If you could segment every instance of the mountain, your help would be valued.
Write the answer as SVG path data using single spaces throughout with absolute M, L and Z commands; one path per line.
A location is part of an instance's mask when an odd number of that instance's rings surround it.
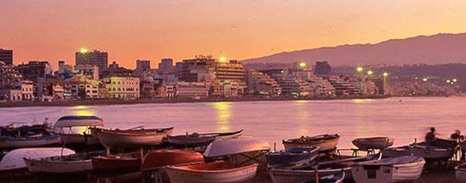
M 395 39 L 389 40 L 375 44 L 365 44 L 345 45 L 333 47 L 325 47 L 288 52 L 284 52 L 268 56 L 243 60 L 242 63 L 266 63 L 264 62 L 281 63 L 303 61 L 313 65 L 317 61 L 327 61 L 333 66 L 352 66 L 359 65 L 382 64 L 400 65 L 405 64 L 418 64 L 422 63 L 429 64 L 454 63 L 466 63 L 466 33 L 456 34 L 445 34 L 444 33 L 428 36 L 420 36 L 403 39 Z

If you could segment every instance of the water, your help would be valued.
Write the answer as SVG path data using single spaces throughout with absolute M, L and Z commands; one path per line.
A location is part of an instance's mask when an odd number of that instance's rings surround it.
M 281 149 L 281 139 L 298 137 L 305 135 L 314 135 L 326 133 L 338 133 L 341 137 L 339 148 L 352 148 L 351 140 L 358 137 L 373 136 L 387 136 L 395 138 L 395 145 L 401 145 L 412 143 L 415 138 L 421 140 L 429 127 L 436 126 L 440 136 L 449 136 L 455 129 L 466 130 L 466 97 L 427 97 L 425 98 L 395 98 L 372 100 L 368 99 L 321 101 L 274 101 L 252 102 L 229 102 L 157 104 L 99 106 L 47 107 L 0 108 L 0 125 L 4 125 L 14 122 L 39 123 L 47 116 L 52 122 L 64 115 L 96 115 L 106 120 L 106 126 L 113 128 L 128 128 L 143 125 L 147 127 L 162 127 L 175 126 L 174 134 L 182 134 L 188 132 L 203 132 L 245 130 L 245 135 L 268 141 L 272 147 L 275 141 Z

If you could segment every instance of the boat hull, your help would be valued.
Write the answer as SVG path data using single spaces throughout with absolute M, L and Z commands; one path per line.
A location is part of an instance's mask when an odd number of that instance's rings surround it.
M 373 138 L 359 138 L 352 141 L 353 144 L 357 147 L 362 150 L 377 149 L 384 149 L 393 145 L 394 144 L 394 140 L 393 138 L 383 137 L 375 137 Z
M 140 170 L 144 171 L 153 170 L 159 168 L 167 166 L 187 164 L 198 163 L 204 163 L 204 158 L 201 153 L 193 151 L 187 150 L 155 150 L 157 151 L 152 151 L 146 154 L 143 159 Z
M 254 164 L 241 167 L 229 169 L 199 170 L 192 170 L 175 167 L 167 167 L 166 171 L 170 179 L 170 182 L 175 183 L 241 183 L 251 181 L 255 176 L 257 170 L 258 164 Z
M 167 136 L 167 139 L 170 144 L 180 145 L 191 146 L 205 146 L 207 145 L 216 139 L 220 139 L 235 138 L 241 136 L 243 131 L 241 129 L 240 131 L 224 133 L 219 133 L 201 134 L 197 137 L 192 134 L 190 135 L 189 135 Z
M 65 144 L 73 144 L 90 145 L 96 145 L 100 144 L 100 141 L 94 136 L 90 135 L 74 134 L 60 134 L 60 139 L 61 137 L 60 143 Z
M 97 171 L 127 171 L 138 170 L 141 164 L 141 153 L 139 152 L 134 152 L 130 153 L 125 153 L 107 156 L 103 156 L 93 157 L 92 160 L 92 165 L 94 170 Z
M 276 167 L 274 166 L 292 165 L 303 164 L 309 162 L 313 160 L 317 157 L 319 148 L 317 147 L 314 148 L 300 148 L 304 150 L 296 149 L 292 149 L 291 151 L 279 152 L 271 153 L 266 155 L 266 159 L 269 166 Z M 297 150 L 299 151 L 294 151 Z
M 11 148 L 20 148 L 33 147 L 48 146 L 52 145 L 59 144 L 60 140 L 60 136 L 49 136 L 51 137 L 40 138 L 42 137 L 32 138 L 25 138 L 9 139 L 11 138 L 5 139 L 1 139 L 0 142 L 0 148 L 6 148 L 4 149 Z
M 287 170 L 277 169 L 273 169 L 269 171 L 269 173 L 272 179 L 273 183 L 298 183 L 308 181 L 316 178 L 316 171 L 314 170 Z M 347 168 L 338 169 L 318 170 L 318 175 L 319 177 L 326 176 L 330 176 L 335 174 L 340 173 L 343 171 L 345 174 L 345 179 L 349 180 L 350 179 L 352 178 L 351 171 L 351 167 L 345 167 Z
M 335 150 L 338 144 L 339 140 L 339 136 L 337 135 L 328 135 L 331 136 L 329 139 L 322 140 L 318 140 L 314 141 L 313 140 L 309 141 L 303 141 L 287 140 L 283 141 L 283 144 L 286 150 L 290 150 L 288 149 L 303 147 L 307 148 L 316 147 L 320 147 L 319 152 L 325 152 Z
M 400 182 L 411 181 L 419 179 L 422 173 L 425 162 L 423 159 L 422 161 L 416 162 L 399 164 L 391 165 L 355 165 L 352 169 L 352 176 L 356 183 L 385 183 Z
M 102 145 L 106 147 L 132 147 L 143 146 L 158 145 L 162 143 L 162 139 L 168 135 L 171 134 L 172 130 L 166 130 L 168 131 L 149 133 L 137 134 L 130 132 L 119 132 L 101 131 L 97 133 L 97 135 Z
M 74 173 L 85 172 L 93 170 L 92 162 L 89 158 L 89 160 L 77 161 L 46 161 L 38 159 L 25 159 L 26 166 L 28 167 L 29 172 L 34 173 Z

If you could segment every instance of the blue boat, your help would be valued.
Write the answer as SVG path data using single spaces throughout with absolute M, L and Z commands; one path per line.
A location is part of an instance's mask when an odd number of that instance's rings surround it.
M 344 177 L 345 179 L 345 173 L 343 172 L 338 173 L 333 175 L 317 178 L 319 179 L 318 183 L 343 183 Z M 315 180 L 308 180 L 310 181 L 305 181 L 299 183 L 317 183 L 317 181 Z
M 318 154 L 319 147 L 300 147 L 296 148 L 292 148 L 288 150 L 277 152 L 271 153 L 267 155 L 266 154 L 266 159 L 269 166 L 273 167 L 281 165 L 292 165 L 301 164 L 305 163 L 310 162 L 316 158 Z

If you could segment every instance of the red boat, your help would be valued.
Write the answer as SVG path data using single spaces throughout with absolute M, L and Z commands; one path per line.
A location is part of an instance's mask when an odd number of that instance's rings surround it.
M 157 168 L 173 165 L 181 165 L 197 163 L 204 163 L 204 159 L 202 154 L 201 153 L 189 150 L 154 150 L 156 151 L 151 151 L 144 156 L 140 170 L 144 171 L 153 170 Z
M 93 157 L 92 160 L 93 169 L 97 171 L 112 171 L 117 170 L 121 171 L 122 170 L 126 171 L 133 170 L 138 170 L 141 164 L 141 152 L 139 151 L 135 151 L 135 152 L 116 154 L 112 155 L 102 156 Z

